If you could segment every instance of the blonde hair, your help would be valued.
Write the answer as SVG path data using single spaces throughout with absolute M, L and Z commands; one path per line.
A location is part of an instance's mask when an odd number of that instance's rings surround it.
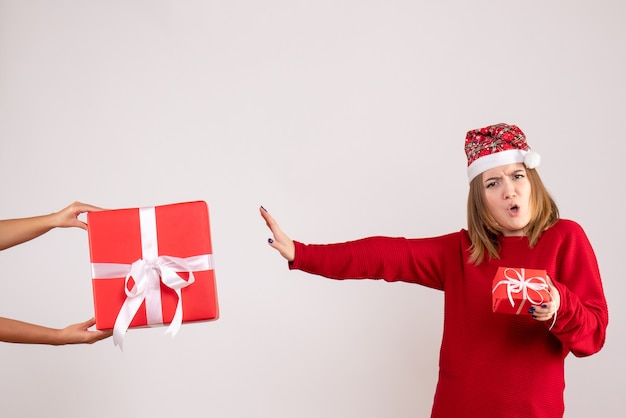
M 491 259 L 499 259 L 499 242 L 498 238 L 501 234 L 495 220 L 486 207 L 485 196 L 485 189 L 482 183 L 482 175 L 478 175 L 470 183 L 467 204 L 467 211 L 468 231 L 471 242 L 469 262 L 478 266 L 487 256 Z M 524 232 L 528 239 L 531 248 L 536 245 L 543 231 L 554 225 L 559 219 L 558 207 L 546 189 L 539 175 L 535 169 L 526 169 L 526 174 L 531 186 L 530 208 L 531 212 L 531 219 Z

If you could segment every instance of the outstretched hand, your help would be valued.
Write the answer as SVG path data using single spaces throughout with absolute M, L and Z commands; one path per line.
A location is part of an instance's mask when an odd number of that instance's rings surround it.
M 60 211 L 44 215 L 22 218 L 0 220 L 0 250 L 4 250 L 13 246 L 18 245 L 38 237 L 54 228 L 61 227 L 61 228 L 76 227 L 86 230 L 88 226 L 77 217 L 84 212 L 100 211 L 104 209 L 79 202 L 75 202 Z
M 98 330 L 90 331 L 89 328 L 95 325 L 95 318 L 90 319 L 81 323 L 70 325 L 60 330 L 60 344 L 91 344 L 111 336 L 113 331 L 111 330 Z
M 82 213 L 100 211 L 104 209 L 91 205 L 79 202 L 73 202 L 72 204 L 54 214 L 56 227 L 78 227 L 86 230 L 88 225 L 77 218 Z
M 265 221 L 273 236 L 274 237 L 268 239 L 269 245 L 275 249 L 288 261 L 293 261 L 295 257 L 295 246 L 293 240 L 288 237 L 280 228 L 274 219 L 265 208 L 261 206 L 259 210 L 261 215 Z
M 90 344 L 108 337 L 112 336 L 112 330 L 98 330 L 90 331 L 89 328 L 95 325 L 95 319 L 93 318 L 81 323 L 70 325 L 61 329 L 49 327 L 8 318 L 0 317 L 0 341 L 12 343 L 57 345 L 76 344 Z

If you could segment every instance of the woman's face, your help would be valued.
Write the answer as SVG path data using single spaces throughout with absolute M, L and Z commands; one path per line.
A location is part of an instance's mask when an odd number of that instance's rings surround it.
M 523 163 L 513 163 L 488 170 L 482 173 L 482 183 L 484 190 L 485 202 L 490 213 L 498 224 L 501 232 L 505 236 L 523 236 L 525 227 L 529 224 L 531 217 L 530 199 L 531 193 L 531 186 L 526 174 L 526 169 Z

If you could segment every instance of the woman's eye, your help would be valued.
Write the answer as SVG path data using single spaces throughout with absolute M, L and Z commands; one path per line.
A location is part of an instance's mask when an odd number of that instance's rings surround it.
M 491 183 L 486 184 L 486 188 L 488 189 L 494 187 L 496 184 L 495 180 L 494 182 L 489 182 Z
M 522 174 L 515 174 L 514 177 L 516 179 L 520 179 L 526 177 Z

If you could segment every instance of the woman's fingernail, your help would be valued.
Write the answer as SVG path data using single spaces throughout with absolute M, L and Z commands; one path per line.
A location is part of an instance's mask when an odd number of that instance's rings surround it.
M 543 308 L 547 308 L 547 305 L 546 304 L 542 304 L 541 307 Z
M 262 206 L 261 205 L 261 209 L 266 212 L 268 212 L 267 209 L 266 209 Z
M 537 316 L 533 314 L 532 317 L 536 319 L 537 317 Z
M 270 244 L 274 242 L 272 238 L 268 238 L 268 243 L 270 243 Z
M 531 306 L 528 311 L 529 313 L 533 313 L 535 310 L 536 309 L 535 306 Z

